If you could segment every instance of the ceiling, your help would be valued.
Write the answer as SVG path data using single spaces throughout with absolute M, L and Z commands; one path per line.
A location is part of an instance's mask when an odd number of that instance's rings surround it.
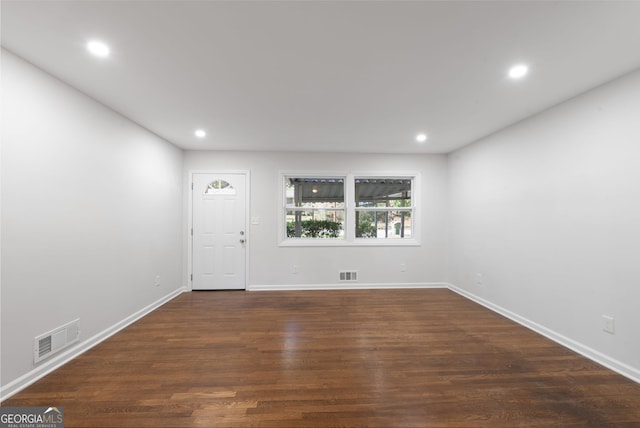
M 474 1 L 470 2 L 364 1 L 3 1 L 1 5 L 2 46 L 73 86 L 163 138 L 185 149 L 358 152 L 379 153 L 445 153 L 470 143 L 598 85 L 640 68 L 640 1 Z M 111 47 L 111 56 L 102 59 L 89 56 L 85 44 L 91 39 L 100 39 Z M 530 70 L 526 77 L 515 82 L 507 77 L 508 68 L 516 63 L 528 63 Z M 420 131 L 428 134 L 427 142 L 417 144 L 415 137 Z M 197 127 L 206 130 L 207 137 L 200 139 L 193 135 Z

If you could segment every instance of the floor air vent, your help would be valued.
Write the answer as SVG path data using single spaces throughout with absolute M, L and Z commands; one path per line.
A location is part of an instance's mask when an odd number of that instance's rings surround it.
M 80 329 L 79 328 L 79 318 L 42 335 L 36 337 L 34 341 L 34 362 L 36 363 L 48 357 L 69 346 L 79 340 Z
M 339 275 L 340 281 L 357 281 L 357 272 L 355 271 L 345 271 L 343 272 L 339 272 Z

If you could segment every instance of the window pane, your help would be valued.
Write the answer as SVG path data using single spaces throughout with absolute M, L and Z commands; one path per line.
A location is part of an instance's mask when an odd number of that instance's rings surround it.
M 286 229 L 288 238 L 342 238 L 344 235 L 344 211 L 340 210 L 287 210 L 286 215 Z
M 356 237 L 361 238 L 386 238 L 390 239 L 401 238 L 412 238 L 412 231 L 411 210 L 387 210 L 383 211 L 367 210 L 358 210 L 356 213 Z
M 208 184 L 207 188 L 205 189 L 204 194 L 230 195 L 236 194 L 236 190 L 225 180 L 217 179 Z
M 411 207 L 411 179 L 395 178 L 355 178 L 355 190 L 356 206 L 361 207 L 392 207 L 396 208 L 407 207 Z
M 343 209 L 345 205 L 344 198 L 344 178 L 337 177 L 333 178 L 291 177 L 287 177 L 285 181 L 286 190 L 286 207 L 320 208 L 324 209 L 337 208 Z

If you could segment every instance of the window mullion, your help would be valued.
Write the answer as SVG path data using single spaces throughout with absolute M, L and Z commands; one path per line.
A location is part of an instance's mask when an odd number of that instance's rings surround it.
M 353 174 L 348 174 L 345 178 L 345 236 L 348 241 L 353 241 L 355 238 L 356 217 L 355 210 L 355 183 Z

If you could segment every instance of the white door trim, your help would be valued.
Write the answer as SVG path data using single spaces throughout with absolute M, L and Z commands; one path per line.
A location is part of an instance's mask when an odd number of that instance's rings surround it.
M 187 228 L 186 232 L 187 236 L 187 289 L 192 292 L 193 288 L 192 276 L 193 268 L 193 238 L 192 234 L 193 226 L 193 194 L 192 189 L 194 174 L 241 174 L 245 175 L 246 189 L 246 196 L 245 207 L 246 211 L 245 222 L 246 249 L 245 260 L 245 290 L 249 288 L 250 279 L 249 275 L 250 257 L 250 248 L 252 242 L 250 228 L 250 215 L 251 211 L 250 206 L 250 170 L 189 170 L 187 187 L 188 203 Z

